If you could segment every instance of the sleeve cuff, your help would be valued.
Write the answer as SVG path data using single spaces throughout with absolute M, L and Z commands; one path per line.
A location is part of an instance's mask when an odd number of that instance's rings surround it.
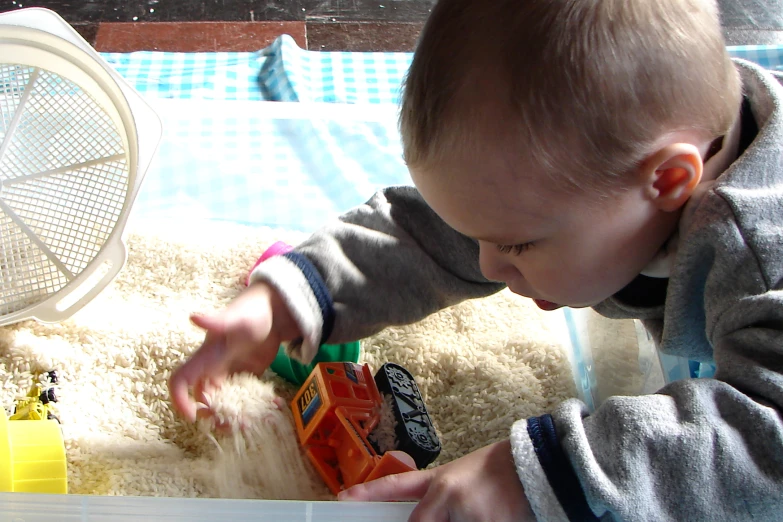
M 250 283 L 264 281 L 276 289 L 288 307 L 302 334 L 302 338 L 288 343 L 286 350 L 288 355 L 307 365 L 315 356 L 321 344 L 327 340 L 333 329 L 335 316 L 333 304 L 330 294 L 320 274 L 313 264 L 304 256 L 294 251 L 281 255 L 272 257 L 255 267 L 250 276 Z
M 511 442 L 518 473 L 531 505 L 538 518 L 544 520 L 599 521 L 588 505 L 583 491 L 567 457 L 558 440 L 552 417 L 549 414 L 516 422 L 512 427 Z
M 540 463 L 527 429 L 528 420 L 518 420 L 512 427 L 510 439 L 512 447 L 512 452 L 519 477 L 522 483 L 525 493 L 537 520 L 544 520 L 548 522 L 568 522 L 568 518 L 557 498 Z

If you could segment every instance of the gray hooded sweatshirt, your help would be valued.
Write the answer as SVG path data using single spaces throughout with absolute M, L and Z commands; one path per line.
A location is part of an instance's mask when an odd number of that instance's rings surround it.
M 714 361 L 717 369 L 713 379 L 692 379 L 673 382 L 652 395 L 608 398 L 592 415 L 579 400 L 568 400 L 549 414 L 516 422 L 511 431 L 512 452 L 524 490 L 539 520 L 716 521 L 743 520 L 783 520 L 783 88 L 770 73 L 750 63 L 737 61 L 749 107 L 759 131 L 738 159 L 715 181 L 700 187 L 698 195 L 689 202 L 680 224 L 678 249 L 660 304 L 636 302 L 631 287 L 595 307 L 609 317 L 643 319 L 663 352 L 693 359 Z M 304 361 L 311 360 L 321 343 L 360 339 L 389 325 L 408 324 L 462 300 L 492 294 L 504 286 L 484 279 L 479 270 L 477 243 L 447 227 L 411 187 L 392 187 L 378 193 L 367 202 L 320 230 L 290 253 L 263 262 L 252 274 L 253 281 L 266 280 L 281 292 L 304 336 L 289 346 L 290 354 Z

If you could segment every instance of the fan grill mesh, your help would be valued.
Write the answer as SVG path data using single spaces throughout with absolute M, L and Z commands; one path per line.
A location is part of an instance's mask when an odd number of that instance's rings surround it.
M 122 137 L 111 118 L 90 94 L 71 81 L 46 70 L 15 64 L 0 64 L 0 184 L 0 316 L 16 312 L 45 300 L 82 272 L 99 253 L 114 229 L 123 211 L 131 179 Z

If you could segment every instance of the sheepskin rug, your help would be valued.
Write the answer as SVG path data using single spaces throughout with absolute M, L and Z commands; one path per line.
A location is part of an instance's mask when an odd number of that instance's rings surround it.
M 190 312 L 219 310 L 242 289 L 245 275 L 263 250 L 277 239 L 297 244 L 305 235 L 247 228 L 229 224 L 191 223 L 187 227 L 163 223 L 134 223 L 128 238 L 128 262 L 118 277 L 93 302 L 59 325 L 28 321 L 0 329 L 0 399 L 5 406 L 26 393 L 34 373 L 55 368 L 61 374 L 56 412 L 61 421 L 66 445 L 70 492 L 76 494 L 329 500 L 330 494 L 299 451 L 288 403 L 297 389 L 268 371 L 261 379 L 245 375 L 233 379 L 213 397 L 213 404 L 226 419 L 243 419 L 247 429 L 234 434 L 214 434 L 206 425 L 184 423 L 171 409 L 166 384 L 171 372 L 199 346 L 204 334 L 187 320 Z M 514 420 L 546 412 L 576 392 L 566 350 L 565 324 L 561 313 L 542 313 L 527 300 L 504 291 L 488 298 L 462 303 L 409 326 L 389 328 L 363 341 L 363 360 L 375 370 L 387 360 L 401 364 L 415 376 L 441 440 L 443 451 L 434 466 L 506 437 Z

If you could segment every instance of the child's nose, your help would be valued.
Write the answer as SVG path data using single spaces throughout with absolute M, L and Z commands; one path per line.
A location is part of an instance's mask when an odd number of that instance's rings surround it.
M 497 250 L 497 246 L 491 243 L 479 241 L 480 254 L 479 255 L 479 263 L 482 274 L 488 279 L 493 281 L 506 282 L 510 277 L 509 270 L 516 270 L 513 264 L 509 263 L 506 256 Z

